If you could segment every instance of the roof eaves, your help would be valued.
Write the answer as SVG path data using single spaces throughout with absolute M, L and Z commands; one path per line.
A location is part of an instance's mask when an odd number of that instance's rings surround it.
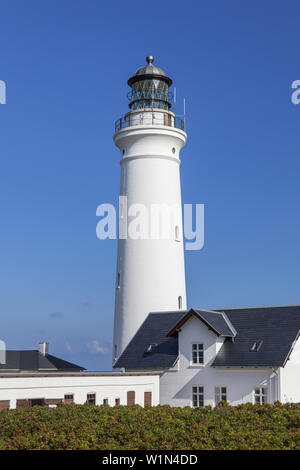
M 176 337 L 181 326 L 192 316 L 198 316 L 194 309 L 190 309 L 189 311 L 185 312 L 184 316 L 172 327 L 172 329 L 167 332 L 166 337 Z
M 292 344 L 288 354 L 287 355 L 282 365 L 282 367 L 285 367 L 286 364 L 289 359 L 292 352 L 300 335 L 300 330 L 298 330 L 297 334 Z
M 214 327 L 210 324 L 208 320 L 204 319 L 200 312 L 202 311 L 200 310 L 194 310 L 193 308 L 193 310 L 196 314 L 196 315 L 208 328 L 209 329 L 213 331 L 217 336 L 221 336 L 221 333 Z M 206 310 L 202 310 L 210 313 L 213 311 Z M 212 312 L 215 313 L 220 313 L 218 312 Z
M 221 313 L 230 330 L 232 331 L 233 335 L 234 338 L 237 334 L 237 332 L 233 325 L 226 314 L 222 311 Z
M 212 330 L 219 336 L 230 337 L 235 337 L 237 333 L 231 322 L 223 311 L 216 311 L 204 309 L 200 309 L 202 310 L 195 310 L 200 317 L 201 320 Z M 232 333 L 232 335 L 224 335 L 210 324 L 208 320 L 204 319 L 201 315 L 201 311 L 205 312 L 212 313 L 220 314 L 223 318 L 228 327 Z

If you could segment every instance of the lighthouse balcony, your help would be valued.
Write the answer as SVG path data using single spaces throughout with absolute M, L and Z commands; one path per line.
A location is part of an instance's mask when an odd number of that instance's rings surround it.
M 179 129 L 185 132 L 185 125 L 184 120 L 178 117 L 173 113 L 169 111 L 154 109 L 139 109 L 128 113 L 123 117 L 119 119 L 115 122 L 115 133 L 125 128 L 135 126 L 154 125 L 174 127 Z

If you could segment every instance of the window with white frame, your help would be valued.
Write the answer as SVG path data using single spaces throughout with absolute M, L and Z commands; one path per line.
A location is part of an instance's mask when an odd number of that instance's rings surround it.
M 192 346 L 192 364 L 199 365 L 203 365 L 204 361 L 204 353 L 203 344 L 201 343 L 193 343 Z
M 261 387 L 256 387 L 254 390 L 254 403 L 257 404 L 262 404 L 267 403 L 267 387 L 263 387 L 265 386 Z
M 222 401 L 227 401 L 227 388 L 222 386 L 216 386 L 215 389 L 215 404 L 217 405 Z
M 203 407 L 204 405 L 204 387 L 202 386 L 196 385 L 198 386 L 192 386 L 192 406 L 195 407 Z

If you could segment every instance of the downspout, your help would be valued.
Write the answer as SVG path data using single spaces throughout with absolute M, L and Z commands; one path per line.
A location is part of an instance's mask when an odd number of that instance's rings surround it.
M 276 369 L 278 370 L 272 368 L 273 374 L 274 372 L 277 378 L 276 383 L 276 400 L 274 400 L 274 402 L 277 401 L 281 402 L 280 397 L 280 392 L 281 394 L 280 385 L 280 368 Z

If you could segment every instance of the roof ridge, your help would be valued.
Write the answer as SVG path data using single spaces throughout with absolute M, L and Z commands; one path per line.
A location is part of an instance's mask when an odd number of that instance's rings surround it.
M 185 313 L 189 312 L 190 309 L 187 309 L 183 310 L 176 310 L 160 311 L 152 311 L 148 313 L 148 315 L 152 314 L 156 314 L 173 313 Z
M 258 306 L 242 307 L 224 308 L 219 308 L 214 311 L 221 311 L 238 310 L 257 309 L 261 309 L 266 308 L 264 309 L 273 308 L 281 308 L 296 307 L 300 307 L 300 304 L 291 304 L 287 305 L 276 305 Z
M 200 311 L 211 313 L 216 313 L 222 315 L 223 313 L 223 311 L 219 310 L 203 309 L 204 308 L 199 309 L 199 308 L 196 309 L 192 308 L 192 310 L 198 311 L 202 312 Z

